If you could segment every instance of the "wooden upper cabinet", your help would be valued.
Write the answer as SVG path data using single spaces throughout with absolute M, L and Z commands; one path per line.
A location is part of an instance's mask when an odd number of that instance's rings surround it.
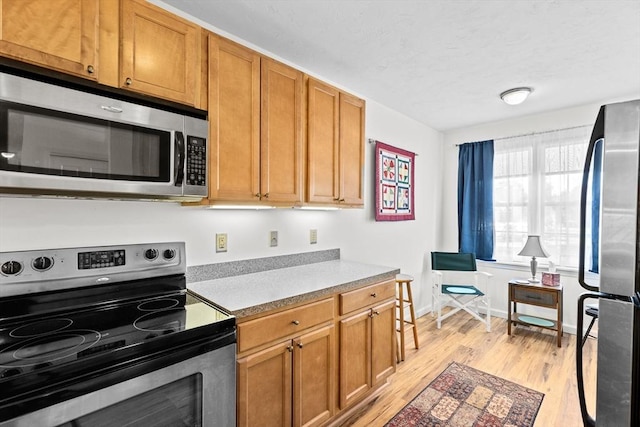
M 215 35 L 209 35 L 209 77 L 210 167 L 209 198 L 216 200 L 241 201 L 258 201 L 260 190 L 260 55 L 249 49 Z
M 307 201 L 332 204 L 338 201 L 340 188 L 339 179 L 339 90 L 312 78 L 308 79 L 308 119 L 307 124 L 308 128 L 307 153 L 308 158 L 307 167 Z
M 97 80 L 99 71 L 98 56 L 98 42 L 99 0 L 0 0 L 0 55 L 32 64 L 90 79 Z
M 302 202 L 302 183 L 303 171 L 302 166 L 303 134 L 302 130 L 303 92 L 303 73 L 293 68 L 265 57 L 262 57 L 261 77 L 261 195 L 270 202 L 277 203 L 281 202 L 292 203 Z
M 142 0 L 122 0 L 121 7 L 120 87 L 149 95 L 190 105 L 197 106 L 200 98 L 200 27 Z
M 209 38 L 209 98 L 210 142 L 211 146 L 210 167 L 209 200 L 202 203 L 230 202 L 255 203 L 284 206 L 292 206 L 302 201 L 303 153 L 302 113 L 303 109 L 303 74 L 295 69 L 262 56 L 250 49 L 218 36 L 211 34 Z
M 365 104 L 363 100 L 341 92 L 340 97 L 340 165 L 341 184 L 339 201 L 344 204 L 362 206 L 364 202 L 364 140 Z
M 363 183 L 365 102 L 362 100 L 312 78 L 308 79 L 308 99 L 307 184 L 306 203 L 333 204 L 339 206 L 353 206 L 360 207 L 364 205 L 364 187 Z

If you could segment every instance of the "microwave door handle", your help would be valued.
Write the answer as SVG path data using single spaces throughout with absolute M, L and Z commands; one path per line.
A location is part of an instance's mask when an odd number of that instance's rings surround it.
M 175 131 L 174 147 L 175 151 L 174 160 L 174 180 L 175 186 L 182 186 L 184 179 L 185 157 L 185 149 L 184 134 L 181 132 Z
M 578 281 L 582 287 L 590 291 L 599 291 L 599 287 L 585 283 L 585 268 L 586 224 L 586 205 L 590 170 L 597 141 L 604 136 L 604 121 L 605 107 L 603 106 L 600 110 L 594 126 L 587 150 L 582 181 L 580 204 L 580 221 L 579 244 L 579 254 Z
M 583 346 L 585 340 L 581 337 L 584 332 L 583 325 L 584 313 L 584 300 L 590 298 L 599 298 L 602 294 L 594 293 L 583 293 L 578 300 L 577 323 L 577 331 L 576 365 L 577 385 L 580 408 L 584 427 L 595 427 L 596 423 L 594 418 L 589 415 L 586 404 L 583 369 Z

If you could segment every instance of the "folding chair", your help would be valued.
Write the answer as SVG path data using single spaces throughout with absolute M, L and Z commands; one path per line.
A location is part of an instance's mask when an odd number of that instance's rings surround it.
M 485 272 L 477 271 L 475 253 L 431 252 L 433 282 L 432 283 L 432 317 L 437 309 L 437 328 L 441 329 L 441 322 L 461 310 L 465 311 L 485 325 L 489 333 L 491 329 L 490 306 L 490 299 L 487 293 L 489 281 L 492 275 Z M 450 303 L 455 307 L 444 315 L 442 315 L 442 307 Z M 479 312 L 479 302 L 485 308 L 486 312 L 484 316 Z M 452 283 L 445 283 L 445 275 L 448 282 L 454 279 Z M 484 292 L 480 289 L 484 286 Z M 479 286 L 483 282 L 483 286 Z

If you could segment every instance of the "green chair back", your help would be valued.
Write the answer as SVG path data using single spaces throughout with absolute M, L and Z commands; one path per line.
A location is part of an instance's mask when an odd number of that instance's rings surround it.
M 475 253 L 441 252 L 431 252 L 432 269 L 435 270 L 469 271 L 477 271 Z

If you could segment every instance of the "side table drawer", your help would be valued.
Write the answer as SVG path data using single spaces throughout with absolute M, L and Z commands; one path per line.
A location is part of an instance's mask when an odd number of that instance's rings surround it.
M 524 288 L 516 288 L 512 291 L 514 292 L 513 299 L 515 301 L 524 303 L 545 306 L 550 306 L 555 307 L 557 304 L 557 292 L 543 292 L 531 290 Z

